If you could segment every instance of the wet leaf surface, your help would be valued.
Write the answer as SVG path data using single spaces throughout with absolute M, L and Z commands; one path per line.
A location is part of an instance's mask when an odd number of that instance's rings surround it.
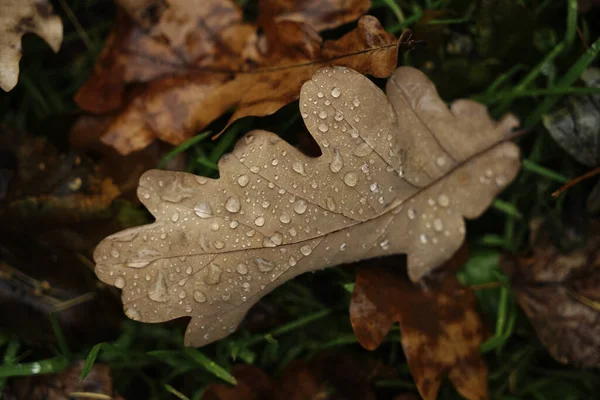
M 4 392 L 4 399 L 9 400 L 62 400 L 76 398 L 96 398 L 101 399 L 124 400 L 123 398 L 114 392 L 112 381 L 110 374 L 111 372 L 108 366 L 100 364 L 94 365 L 88 376 L 81 382 L 79 378 L 84 365 L 83 360 L 73 364 L 70 368 L 59 374 L 55 374 L 22 378 L 12 380 Z
M 5 91 L 10 91 L 17 85 L 19 73 L 19 62 L 22 56 L 21 47 L 21 37 L 27 33 L 35 33 L 47 42 L 56 53 L 59 49 L 63 38 L 63 27 L 60 18 L 53 14 L 52 5 L 46 0 L 1 0 L 0 5 L 2 12 L 0 16 L 0 87 Z
M 595 218 L 590 223 L 583 241 L 580 246 L 566 250 L 556 244 L 552 237 L 551 225 L 547 223 L 534 225 L 532 233 L 531 253 L 517 258 L 508 256 L 503 258 L 502 267 L 512 279 L 512 286 L 519 304 L 531 322 L 541 342 L 557 361 L 581 367 L 599 367 L 600 361 L 600 222 Z
M 325 65 L 343 65 L 377 77 L 388 77 L 396 66 L 399 46 L 409 48 L 413 46 L 408 35 L 400 39 L 386 32 L 375 17 L 361 17 L 356 28 L 339 39 L 323 41 L 318 32 L 322 29 L 341 25 L 359 17 L 368 6 L 368 1 L 338 2 L 305 2 L 263 1 L 258 26 L 243 22 L 241 9 L 228 0 L 204 1 L 198 7 L 192 1 L 172 1 L 169 6 L 154 8 L 154 19 L 142 19 L 143 12 L 134 7 L 124 7 L 133 17 L 121 14 L 97 64 L 94 74 L 76 96 L 77 103 L 86 110 L 96 113 L 116 112 L 116 119 L 110 123 L 101 140 L 123 154 L 143 149 L 157 138 L 172 144 L 180 144 L 234 107 L 234 112 L 227 124 L 246 116 L 265 116 L 298 99 L 300 87 L 316 70 Z M 131 24 L 131 17 L 141 25 Z
M 469 256 L 463 247 L 452 259 L 446 270 L 424 279 L 417 284 L 412 283 L 404 273 L 402 258 L 373 261 L 358 270 L 350 307 L 350 319 L 357 338 L 363 347 L 373 351 L 380 345 L 395 322 L 400 324 L 401 342 L 412 374 L 422 397 L 428 400 L 436 399 L 443 379 L 447 376 L 461 395 L 468 399 L 483 399 L 488 397 L 487 380 L 487 369 L 479 353 L 479 347 L 485 338 L 483 325 L 476 311 L 476 298 L 473 292 L 459 284 L 454 274 L 453 267 L 462 265 Z
M 249 308 L 272 289 L 301 273 L 378 256 L 406 253 L 408 257 L 408 276 L 416 282 L 447 260 L 463 243 L 465 232 L 464 218 L 475 218 L 483 212 L 494 198 L 515 176 L 519 168 L 519 149 L 506 139 L 518 122 L 510 114 L 498 122 L 490 119 L 484 106 L 469 100 L 457 100 L 448 108 L 424 74 L 410 67 L 398 68 L 387 83 L 387 95 L 361 74 L 345 67 L 332 67 L 320 69 L 303 86 L 300 98 L 300 112 L 323 155 L 309 158 L 271 132 L 253 130 L 240 140 L 232 153 L 223 157 L 219 164 L 221 178 L 215 180 L 180 172 L 148 171 L 141 179 L 137 195 L 158 221 L 152 224 L 124 231 L 106 238 L 95 250 L 96 272 L 100 279 L 123 290 L 122 298 L 126 314 L 132 319 L 147 322 L 159 322 L 186 316 L 192 317 L 186 333 L 185 345 L 200 346 L 215 341 L 234 331 Z

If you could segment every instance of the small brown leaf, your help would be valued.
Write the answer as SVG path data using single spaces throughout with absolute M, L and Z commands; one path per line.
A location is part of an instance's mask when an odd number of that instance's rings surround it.
M 123 398 L 114 392 L 109 366 L 101 364 L 95 364 L 85 379 L 80 381 L 79 377 L 84 366 L 84 361 L 79 361 L 63 372 L 57 374 L 33 376 L 29 377 L 13 379 L 5 391 L 3 396 L 7 400 L 60 400 L 76 398 L 81 399 L 90 398 L 109 398 L 113 400 L 123 400 Z M 97 397 L 102 394 L 105 397 Z
M 501 265 L 512 278 L 513 288 L 518 302 L 530 320 L 540 340 L 556 360 L 562 363 L 589 368 L 600 366 L 600 221 L 596 219 L 590 223 L 589 236 L 584 246 L 567 251 L 562 250 L 553 243 L 550 233 L 554 229 L 548 229 L 545 224 L 534 224 L 532 231 L 532 256 L 516 258 L 509 256 L 503 257 Z
M 434 86 L 422 72 L 408 67 L 398 68 L 387 83 L 387 96 L 366 77 L 346 67 L 320 68 L 302 88 L 299 105 L 302 118 L 323 153 L 317 158 L 308 157 L 271 132 L 251 131 L 219 163 L 221 179 L 215 180 L 180 172 L 149 171 L 141 178 L 137 196 L 157 219 L 155 223 L 115 234 L 102 241 L 94 253 L 98 278 L 123 290 L 122 298 L 127 315 L 134 320 L 158 322 L 191 315 L 185 340 L 188 346 L 201 346 L 232 333 L 251 306 L 277 286 L 299 274 L 327 267 L 374 257 L 404 253 L 408 256 L 408 274 L 414 282 L 424 277 L 450 257 L 463 243 L 465 232 L 464 218 L 475 218 L 483 212 L 495 196 L 515 177 L 520 165 L 518 146 L 505 140 L 518 121 L 509 115 L 498 123 L 490 119 L 484 106 L 468 100 L 456 100 L 449 108 L 438 96 Z
M 471 400 L 487 398 L 487 369 L 479 353 L 479 346 L 484 339 L 483 325 L 476 311 L 476 299 L 473 292 L 459 284 L 453 272 L 437 275 L 413 285 L 399 270 L 399 266 L 390 261 L 387 267 L 367 266 L 358 270 L 350 307 L 350 319 L 357 338 L 363 347 L 372 350 L 378 347 L 394 323 L 400 323 L 402 345 L 411 371 L 421 395 L 426 400 L 436 400 L 440 384 L 446 375 L 464 397 Z
M 0 36 L 0 88 L 7 92 L 13 89 L 17 84 L 19 72 L 19 62 L 22 56 L 21 47 L 21 37 L 27 33 L 35 33 L 47 42 L 54 51 L 58 53 L 63 37 L 63 27 L 60 18 L 53 14 L 52 7 L 47 0 L 0 0 Z

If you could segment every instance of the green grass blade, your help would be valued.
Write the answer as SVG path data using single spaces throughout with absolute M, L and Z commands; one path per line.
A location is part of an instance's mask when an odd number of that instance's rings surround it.
M 182 393 L 177 390 L 170 385 L 166 383 L 163 386 L 168 392 L 172 394 L 176 397 L 181 400 L 190 400 L 189 398 Z
M 557 182 L 563 184 L 568 182 L 569 180 L 568 178 L 561 174 L 544 167 L 528 159 L 524 159 L 522 162 L 522 166 L 523 170 L 528 171 L 534 173 L 538 175 Z
M 190 348 L 186 348 L 184 351 L 187 356 L 197 364 L 206 370 L 224 381 L 233 385 L 237 385 L 237 380 L 225 369 L 209 358 L 197 349 Z
M 62 355 L 70 359 L 72 354 L 69 348 L 66 340 L 59 323 L 53 311 L 50 315 L 50 320 L 52 328 Z
M 4 365 L 0 366 L 0 377 L 29 376 L 34 375 L 56 373 L 62 372 L 69 364 L 69 362 L 64 356 L 60 356 L 51 359 L 47 359 L 34 362 L 14 364 L 15 365 Z
M 598 38 L 580 58 L 571 67 L 563 77 L 556 83 L 555 88 L 566 88 L 571 86 L 579 77 L 582 73 L 594 60 L 600 52 L 600 38 Z M 529 129 L 538 123 L 543 115 L 549 112 L 559 100 L 561 96 L 549 96 L 530 114 L 525 123 L 525 128 Z
M 212 134 L 210 131 L 206 131 L 195 136 L 189 139 L 183 143 L 176 147 L 170 151 L 162 158 L 157 167 L 159 169 L 164 167 L 168 162 L 174 158 L 179 154 L 185 151 L 194 145 L 202 141 Z
M 98 355 L 104 344 L 104 342 L 94 345 L 90 351 L 87 356 L 79 378 L 81 381 L 85 379 L 92 369 L 94 365 L 96 359 Z
M 523 217 L 522 213 L 517 209 L 515 205 L 509 202 L 505 201 L 501 199 L 495 199 L 492 204 L 492 207 L 497 210 L 517 219 L 522 219 Z

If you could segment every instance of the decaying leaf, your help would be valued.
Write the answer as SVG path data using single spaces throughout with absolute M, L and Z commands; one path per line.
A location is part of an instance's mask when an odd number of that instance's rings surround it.
M 84 366 L 83 360 L 74 364 L 67 370 L 58 374 L 34 376 L 16 379 L 11 380 L 9 385 L 3 393 L 5 400 L 60 400 L 77 398 L 78 399 L 102 399 L 123 400 L 122 397 L 114 392 L 109 367 L 102 364 L 95 364 L 85 379 L 80 381 L 79 377 Z
M 413 284 L 403 273 L 400 260 L 394 259 L 378 262 L 387 265 L 362 267 L 358 271 L 350 308 L 350 319 L 357 338 L 363 347 L 373 350 L 379 346 L 394 323 L 400 323 L 402 345 L 411 371 L 423 400 L 436 400 L 440 384 L 446 375 L 464 397 L 471 400 L 487 398 L 487 369 L 479 353 L 479 347 L 485 337 L 482 323 L 476 311 L 476 298 L 473 292 L 459 284 L 453 271 L 441 273 L 423 280 L 418 284 Z M 467 259 L 466 252 L 462 252 L 461 259 Z
M 54 15 L 48 0 L 0 0 L 0 7 L 1 12 L 0 17 L 0 87 L 5 91 L 11 91 L 17 84 L 19 72 L 19 62 L 22 56 L 21 45 L 21 38 L 26 33 L 35 33 L 47 42 L 56 53 L 60 47 L 63 35 L 63 27 L 60 18 Z
M 587 241 L 583 247 L 565 251 L 554 244 L 550 234 L 553 230 L 542 224 L 534 224 L 532 231 L 532 255 L 517 258 L 505 256 L 502 261 L 502 267 L 512 279 L 512 286 L 518 302 L 530 320 L 540 340 L 557 361 L 574 365 L 578 367 L 600 367 L 600 221 L 594 219 L 590 225 Z
M 550 115 L 544 116 L 543 121 L 544 125 L 550 134 L 560 146 L 579 162 L 589 167 L 594 167 L 600 165 L 600 94 L 592 94 L 585 96 L 572 96 L 567 98 L 567 106 Z M 581 78 L 588 87 L 600 87 L 600 68 L 591 68 L 583 72 Z
M 92 76 L 75 97 L 81 107 L 92 112 L 118 111 L 116 118 L 108 127 L 101 140 L 124 154 L 144 148 L 157 138 L 172 144 L 181 143 L 235 106 L 229 123 L 243 117 L 269 115 L 298 98 L 300 87 L 320 67 L 331 64 L 346 66 L 377 77 L 388 77 L 396 67 L 399 45 L 412 46 L 408 36 L 398 39 L 385 31 L 376 18 L 369 16 L 360 18 L 357 28 L 337 40 L 323 41 L 317 30 L 338 25 L 358 17 L 368 7 L 369 1 L 340 2 L 335 0 L 316 7 L 317 2 L 263 2 L 266 12 L 258 17 L 263 35 L 257 33 L 258 26 L 243 23 L 241 9 L 230 0 L 215 0 L 199 2 L 182 0 L 169 2 L 165 7 L 157 7 L 153 19 L 139 17 L 148 14 L 135 11 L 133 18 L 142 26 L 133 26 L 124 15 L 109 39 Z M 143 83 L 135 92 L 126 92 L 126 84 Z M 137 8 L 125 7 L 131 12 Z
M 180 172 L 149 171 L 141 178 L 137 196 L 158 220 L 153 224 L 117 233 L 100 243 L 95 252 L 96 272 L 100 279 L 123 290 L 122 298 L 127 316 L 138 321 L 159 322 L 184 316 L 192 317 L 184 339 L 187 346 L 201 346 L 232 333 L 249 308 L 268 292 L 300 273 L 377 256 L 407 253 L 409 277 L 416 282 L 450 257 L 461 246 L 466 232 L 463 217 L 474 218 L 482 213 L 498 193 L 514 178 L 520 166 L 518 146 L 505 140 L 518 121 L 510 115 L 497 122 L 490 119 L 484 106 L 469 100 L 457 100 L 449 107 L 440 99 L 431 81 L 420 71 L 408 67 L 398 68 L 387 83 L 387 95 L 364 76 L 345 67 L 326 67 L 316 72 L 301 88 L 300 113 L 323 154 L 311 159 L 269 131 L 252 131 L 240 140 L 231 154 L 226 155 L 219 161 L 220 179 L 215 180 Z
M 122 316 L 116 298 L 105 285 L 98 285 L 91 267 L 91 250 L 103 236 L 129 226 L 118 222 L 111 201 L 120 193 L 109 179 L 103 177 L 88 157 L 74 153 L 61 154 L 46 140 L 11 131 L 0 126 L 0 201 L 0 313 L 11 316 L 0 321 L 0 328 L 18 336 L 23 340 L 36 344 L 54 342 L 56 338 L 52 329 L 49 316 L 53 312 L 71 346 L 110 339 L 117 330 Z
M 370 359 L 362 360 L 346 354 L 327 353 L 320 355 L 308 362 L 301 360 L 294 361 L 285 367 L 280 380 L 276 381 L 256 366 L 239 364 L 233 368 L 233 374 L 239 383 L 234 387 L 222 384 L 213 384 L 208 386 L 202 400 L 293 400 L 320 399 L 324 400 L 342 398 L 350 400 L 375 400 L 375 395 L 371 387 L 371 381 L 377 378 L 392 378 L 395 374 L 393 368 L 386 366 L 379 362 Z

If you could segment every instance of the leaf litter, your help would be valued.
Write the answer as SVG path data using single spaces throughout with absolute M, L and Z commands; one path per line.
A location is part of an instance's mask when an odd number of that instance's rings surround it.
M 490 119 L 484 106 L 469 100 L 457 100 L 448 107 L 439 97 L 432 82 L 421 72 L 407 66 L 397 69 L 387 83 L 387 95 L 363 75 L 346 67 L 323 67 L 301 88 L 299 113 L 322 151 L 321 157 L 309 158 L 271 132 L 253 130 L 240 140 L 232 152 L 219 160 L 220 179 L 215 180 L 180 172 L 149 171 L 141 177 L 138 196 L 156 219 L 156 223 L 123 231 L 102 241 L 95 250 L 96 272 L 101 280 L 121 289 L 126 314 L 135 321 L 160 322 L 181 317 L 192 317 L 184 339 L 187 346 L 202 346 L 232 333 L 252 305 L 280 284 L 304 272 L 375 257 L 402 253 L 407 254 L 408 277 L 417 282 L 442 264 L 461 246 L 465 235 L 464 218 L 474 218 L 483 213 L 495 196 L 515 177 L 520 167 L 519 148 L 508 140 L 519 121 L 509 114 L 497 122 Z
M 262 1 L 257 25 L 245 23 L 240 8 L 231 1 L 223 0 L 204 1 L 198 4 L 184 0 L 170 2 L 168 7 L 155 7 L 151 1 L 141 10 L 124 0 L 119 2 L 126 11 L 119 14 L 116 25 L 96 65 L 95 72 L 76 95 L 76 102 L 85 110 L 97 114 L 114 113 L 114 118 L 100 139 L 124 155 L 145 148 L 157 138 L 175 145 L 183 142 L 231 109 L 235 109 L 227 124 L 246 116 L 265 116 L 298 99 L 300 87 L 318 69 L 326 65 L 343 65 L 380 78 L 389 76 L 396 67 L 399 49 L 408 49 L 415 46 L 408 33 L 398 38 L 386 32 L 377 19 L 371 16 L 361 16 L 356 28 L 337 40 L 323 40 L 318 32 L 323 29 L 335 27 L 358 18 L 369 6 L 369 1 L 293 2 Z

